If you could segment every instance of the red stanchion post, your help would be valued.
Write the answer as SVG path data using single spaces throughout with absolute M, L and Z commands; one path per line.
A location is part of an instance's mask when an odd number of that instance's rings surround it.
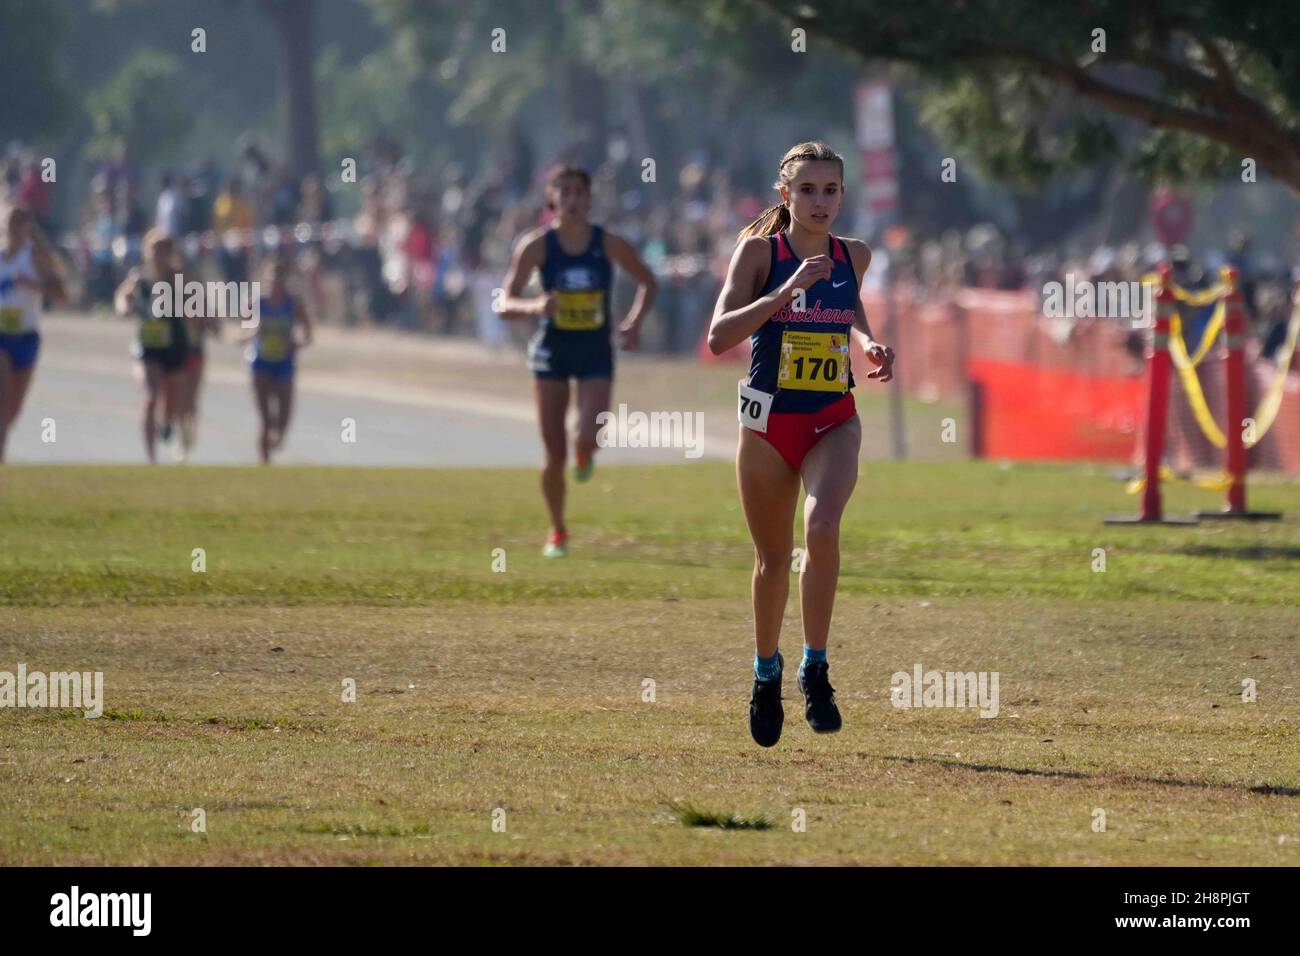
M 1147 357 L 1149 387 L 1146 413 L 1145 484 L 1140 511 L 1136 517 L 1108 517 L 1104 519 L 1107 524 L 1142 523 L 1195 524 L 1196 518 L 1165 518 L 1162 505 L 1160 470 L 1163 458 L 1167 426 L 1171 363 L 1169 348 L 1170 331 L 1175 299 L 1172 287 L 1172 267 L 1163 261 L 1158 268 L 1159 286 L 1155 298 L 1155 320 L 1152 338 Z
M 1224 332 L 1226 349 L 1225 360 L 1227 421 L 1225 430 L 1225 471 L 1229 482 L 1224 509 L 1217 511 L 1198 511 L 1197 516 L 1204 518 L 1234 518 L 1252 520 L 1279 520 L 1280 512 L 1249 511 L 1246 504 L 1246 488 L 1248 461 L 1243 431 L 1245 427 L 1247 394 L 1246 389 L 1245 347 L 1247 325 L 1243 298 L 1238 285 L 1239 272 L 1235 267 L 1226 266 L 1221 269 L 1222 280 L 1226 287 Z
M 1140 516 L 1141 521 L 1161 521 L 1163 516 L 1160 480 L 1160 467 L 1163 457 L 1167 423 L 1170 369 L 1169 338 L 1174 299 L 1173 292 L 1169 287 L 1172 269 L 1167 263 L 1162 263 L 1159 268 L 1160 285 L 1155 298 L 1156 314 L 1150 353 L 1148 357 L 1149 388 L 1146 419 L 1147 423 L 1145 461 L 1146 486 L 1144 490 Z
M 1231 483 L 1227 490 L 1225 510 L 1231 512 L 1246 512 L 1245 486 L 1247 465 L 1246 451 L 1243 440 L 1243 430 L 1246 411 L 1246 391 L 1244 357 L 1246 326 L 1243 300 L 1238 284 L 1238 270 L 1231 266 L 1222 268 L 1222 277 L 1227 289 L 1225 310 L 1226 378 L 1227 426 L 1225 430 L 1226 446 L 1226 473 Z

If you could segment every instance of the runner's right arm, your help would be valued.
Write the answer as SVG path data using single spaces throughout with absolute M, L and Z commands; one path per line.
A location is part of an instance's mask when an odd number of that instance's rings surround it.
M 502 319 L 530 319 L 553 312 L 555 300 L 553 292 L 540 297 L 524 298 L 523 293 L 534 271 L 543 265 L 545 254 L 545 232 L 540 229 L 521 237 L 515 248 L 504 294 L 496 311 Z
M 746 339 L 756 331 L 800 289 L 807 289 L 818 280 L 830 278 L 832 266 L 829 256 L 821 255 L 805 260 L 787 282 L 766 296 L 756 297 L 766 276 L 771 254 L 768 240 L 764 237 L 748 237 L 738 245 L 728 269 L 728 275 L 716 304 L 708 335 L 708 345 L 713 354 L 720 355 Z
M 135 313 L 131 301 L 136 291 L 137 286 L 141 279 L 138 267 L 132 267 L 125 278 L 116 289 L 114 296 L 115 312 L 119 318 L 135 318 Z

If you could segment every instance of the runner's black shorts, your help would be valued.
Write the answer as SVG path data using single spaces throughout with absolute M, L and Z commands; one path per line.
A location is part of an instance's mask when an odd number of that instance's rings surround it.
M 178 371 L 184 366 L 189 351 L 183 343 L 178 347 L 174 346 L 165 348 L 145 348 L 139 349 L 138 353 L 142 361 L 146 363 L 155 363 L 162 367 L 163 372 L 168 374 Z
M 570 378 L 586 379 L 613 378 L 613 346 L 607 334 L 572 336 L 549 336 L 538 334 L 530 341 L 528 349 L 528 367 L 536 378 L 566 381 Z

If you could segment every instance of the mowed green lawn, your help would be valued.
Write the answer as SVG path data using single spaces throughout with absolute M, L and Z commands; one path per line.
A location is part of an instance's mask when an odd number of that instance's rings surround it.
M 829 655 L 846 729 L 823 738 L 806 728 L 793 677 L 800 644 L 796 598 L 787 618 L 786 732 L 776 749 L 757 749 L 744 723 L 753 647 L 748 596 L 751 553 L 728 464 L 689 462 L 652 468 L 599 468 L 591 484 L 571 487 L 572 557 L 543 562 L 544 521 L 532 471 L 7 467 L 0 475 L 0 670 L 103 670 L 106 713 L 96 721 L 68 711 L 0 709 L 0 864 L 447 863 L 1300 864 L 1300 486 L 1276 483 L 1252 487 L 1252 505 L 1286 510 L 1283 523 L 1104 528 L 1101 515 L 1135 507 L 1102 467 L 866 463 L 844 525 L 842 581 Z M 1001 706 L 995 719 L 957 708 L 895 709 L 889 700 L 892 673 L 928 670 L 998 672 Z M 688 826 L 687 808 L 739 821 L 768 820 L 767 829 Z M 1172 510 L 1212 505 L 1212 495 L 1179 487 L 1168 492 Z M 193 810 L 203 810 L 207 832 L 192 831 Z M 346 680 L 356 681 L 356 702 L 342 701 Z M 191 570 L 200 547 L 207 571 Z M 1258 699 L 1241 700 L 1248 678 Z

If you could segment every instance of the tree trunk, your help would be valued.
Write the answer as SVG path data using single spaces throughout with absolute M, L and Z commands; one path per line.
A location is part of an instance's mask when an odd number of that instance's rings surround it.
M 591 170 L 604 161 L 608 140 L 606 89 L 602 78 L 586 64 L 572 60 L 560 67 L 561 73 L 564 127 L 569 137 L 568 147 L 577 163 Z
M 608 103 L 605 82 L 598 72 L 575 50 L 566 51 L 563 64 L 557 64 L 562 114 L 567 140 L 564 151 L 576 163 L 592 171 L 605 160 L 608 143 Z M 601 0 L 573 0 L 562 8 L 561 16 L 599 19 Z
M 314 43 L 313 30 L 316 0 L 261 0 L 260 7 L 275 26 L 281 52 L 280 100 L 282 136 L 281 153 L 289 171 L 298 178 L 319 171 L 318 123 L 314 71 Z

